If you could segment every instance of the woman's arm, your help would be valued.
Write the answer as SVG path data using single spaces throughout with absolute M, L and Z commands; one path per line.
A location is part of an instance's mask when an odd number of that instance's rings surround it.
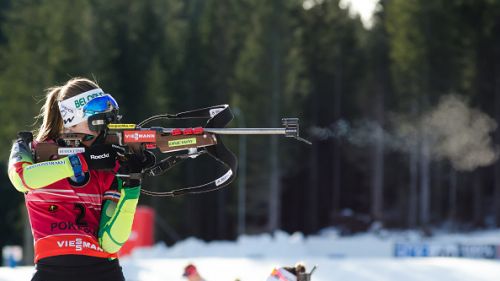
M 131 232 L 134 217 L 140 193 L 140 182 L 138 185 L 130 187 L 124 187 L 121 179 L 117 178 L 117 180 L 119 195 L 117 191 L 109 191 L 105 193 L 104 198 L 106 199 L 103 204 L 103 205 L 98 236 L 100 245 L 106 252 L 113 253 L 118 252 L 123 245 L 128 239 Z
M 32 153 L 27 143 L 20 139 L 13 144 L 9 160 L 8 169 L 8 175 L 10 180 L 16 189 L 21 192 L 28 192 L 29 190 L 38 189 L 46 186 L 65 178 L 70 177 L 75 175 L 75 167 L 79 164 L 85 167 L 79 166 L 80 171 L 86 171 L 87 169 L 85 162 L 80 156 L 74 155 L 51 161 L 42 162 L 34 164 Z

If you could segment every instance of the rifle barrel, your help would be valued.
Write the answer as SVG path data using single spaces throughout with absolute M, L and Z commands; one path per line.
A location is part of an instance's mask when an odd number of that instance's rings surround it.
M 284 128 L 204 128 L 204 131 L 211 133 L 219 134 L 238 135 L 285 135 L 286 133 L 286 129 Z
M 299 137 L 298 125 L 292 126 L 295 124 L 285 124 L 286 128 L 203 128 L 204 132 L 223 135 L 283 135 L 293 138 L 311 145 L 311 142 L 303 138 Z M 173 132 L 174 128 L 160 128 L 161 132 L 169 134 Z M 178 129 L 184 131 L 183 127 Z
M 217 134 L 234 135 L 283 135 L 287 134 L 287 129 L 283 128 L 202 128 L 205 132 Z M 168 128 L 164 128 L 163 131 L 165 133 L 171 133 L 173 129 Z

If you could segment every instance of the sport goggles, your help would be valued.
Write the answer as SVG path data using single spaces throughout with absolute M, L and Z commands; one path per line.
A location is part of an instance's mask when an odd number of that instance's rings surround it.
M 103 113 L 119 109 L 119 107 L 116 101 L 111 95 L 107 94 L 103 96 L 97 97 L 89 101 L 83 108 L 84 118 L 87 117 L 100 113 Z
M 87 120 L 89 117 L 98 113 L 105 113 L 107 109 L 108 111 L 113 108 L 118 109 L 118 106 L 116 102 L 110 95 L 105 93 L 101 88 L 97 88 L 79 94 L 70 98 L 58 102 L 59 109 L 63 122 L 63 127 L 68 128 Z M 84 113 L 84 107 L 87 107 L 87 113 Z M 93 102 L 94 99 L 98 99 L 97 101 Z M 91 104 L 87 106 L 90 102 Z

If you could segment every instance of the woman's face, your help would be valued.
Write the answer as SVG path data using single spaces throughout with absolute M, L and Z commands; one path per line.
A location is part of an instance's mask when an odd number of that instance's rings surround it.
M 65 129 L 65 133 L 78 133 L 96 136 L 98 135 L 98 133 L 89 129 L 87 121 L 83 121 L 71 127 Z M 88 147 L 92 145 L 96 138 L 95 137 L 90 140 L 86 141 L 83 141 L 84 146 Z
M 66 129 L 68 133 L 80 133 L 97 136 L 98 135 L 97 132 L 91 131 L 88 126 L 88 122 L 86 121 L 84 121 Z

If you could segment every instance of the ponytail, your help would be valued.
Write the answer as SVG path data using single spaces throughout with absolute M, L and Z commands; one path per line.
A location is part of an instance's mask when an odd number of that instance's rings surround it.
M 60 93 L 62 87 L 58 86 L 47 89 L 47 93 L 46 100 L 44 104 L 41 109 L 40 113 L 37 117 L 38 119 L 43 118 L 42 124 L 37 132 L 35 139 L 39 142 L 58 138 L 60 134 L 63 129 L 63 125 L 62 118 L 59 111 L 58 106 L 58 102 Z

